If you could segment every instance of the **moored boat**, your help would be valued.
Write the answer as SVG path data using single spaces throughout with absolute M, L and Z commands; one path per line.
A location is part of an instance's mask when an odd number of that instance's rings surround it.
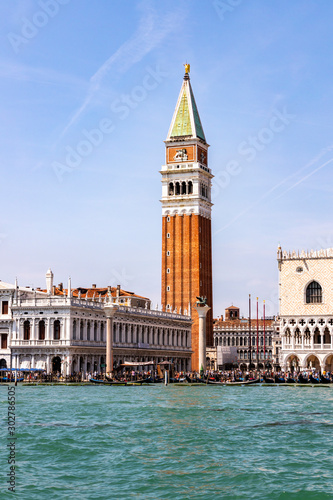
M 309 379 L 312 384 L 320 384 L 321 382 L 319 378 L 315 378 L 312 374 L 310 374 Z
M 333 382 L 328 378 L 323 375 L 321 375 L 321 383 L 324 384 L 329 384 Z

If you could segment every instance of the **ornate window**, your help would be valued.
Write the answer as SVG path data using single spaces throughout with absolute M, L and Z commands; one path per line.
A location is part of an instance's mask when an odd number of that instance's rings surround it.
M 312 281 L 307 287 L 306 292 L 306 303 L 321 303 L 322 301 L 322 289 L 321 285 L 317 282 L 316 281 Z
M 30 340 L 30 322 L 31 321 L 28 320 L 24 321 L 24 340 Z
M 54 340 L 59 340 L 60 338 L 60 322 L 59 320 L 55 320 L 54 323 Z
M 40 320 L 39 323 L 39 340 L 45 340 L 45 322 L 44 320 Z

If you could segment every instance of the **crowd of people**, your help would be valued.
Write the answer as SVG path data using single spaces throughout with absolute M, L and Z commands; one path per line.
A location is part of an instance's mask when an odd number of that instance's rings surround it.
M 253 381 L 269 383 L 333 383 L 333 372 L 327 371 L 321 372 L 313 368 L 299 371 L 287 371 L 259 370 L 255 369 L 243 372 L 239 369 L 225 370 L 213 370 L 186 372 L 182 371 L 178 372 L 173 372 L 172 366 L 167 372 L 167 381 L 176 383 L 179 382 L 205 382 L 210 381 L 214 382 L 227 383 Z M 60 372 L 49 374 L 45 372 L 29 372 L 22 374 L 25 381 L 28 382 L 88 382 L 92 380 L 111 380 L 121 382 L 143 381 L 152 382 L 161 381 L 165 379 L 165 371 L 160 369 L 144 370 L 124 369 L 115 370 L 111 376 L 106 376 L 105 373 L 93 372 L 82 372 L 74 373 L 68 376 L 62 376 Z M 13 372 L 10 377 L 14 378 Z

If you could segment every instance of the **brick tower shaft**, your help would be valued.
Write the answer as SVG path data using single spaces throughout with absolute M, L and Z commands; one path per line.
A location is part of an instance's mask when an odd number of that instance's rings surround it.
M 213 345 L 213 331 L 212 260 L 211 215 L 211 180 L 213 176 L 208 166 L 208 148 L 191 86 L 187 69 L 166 142 L 166 164 L 161 168 L 162 180 L 162 285 L 161 300 L 165 310 L 181 312 L 191 311 L 192 321 L 192 370 L 198 370 L 199 317 L 194 307 L 197 297 L 202 296 L 207 298 L 207 303 L 211 308 L 207 315 L 206 331 L 207 345 Z

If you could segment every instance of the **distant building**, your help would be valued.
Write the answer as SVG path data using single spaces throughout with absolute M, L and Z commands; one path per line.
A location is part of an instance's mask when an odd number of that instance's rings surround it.
M 309 368 L 314 368 L 321 370 L 333 371 L 333 248 L 317 251 L 285 252 L 279 246 L 277 254 L 279 273 L 280 307 L 280 329 L 281 341 L 280 360 L 281 366 L 285 369 L 299 370 Z
M 250 362 L 250 355 L 249 338 L 250 334 L 249 323 L 249 319 L 241 317 L 239 307 L 231 306 L 225 310 L 225 320 L 223 317 L 214 320 L 214 344 L 217 350 L 217 363 L 218 369 L 227 368 L 234 366 L 238 366 L 243 369 L 248 369 Z M 263 368 L 265 363 L 265 367 L 272 367 L 273 363 L 273 337 L 276 332 L 277 323 L 274 318 L 262 318 L 258 319 L 258 329 L 257 327 L 257 318 L 252 318 L 251 323 L 251 363 L 256 367 Z
M 69 375 L 75 372 L 98 372 L 105 371 L 106 352 L 106 320 L 104 305 L 112 303 L 117 304 L 118 308 L 113 323 L 113 351 L 114 367 L 125 361 L 135 362 L 172 360 L 177 370 L 189 370 L 191 366 L 191 316 L 151 309 L 150 300 L 117 287 L 98 288 L 94 285 L 90 288 L 71 289 L 70 283 L 66 290 L 61 283 L 57 287 L 53 285 L 53 274 L 50 269 L 46 276 L 46 290 L 25 288 L 0 282 L 0 328 L 1 338 L 0 361 L 1 367 L 28 368 L 41 368 L 49 372 L 59 372 Z

